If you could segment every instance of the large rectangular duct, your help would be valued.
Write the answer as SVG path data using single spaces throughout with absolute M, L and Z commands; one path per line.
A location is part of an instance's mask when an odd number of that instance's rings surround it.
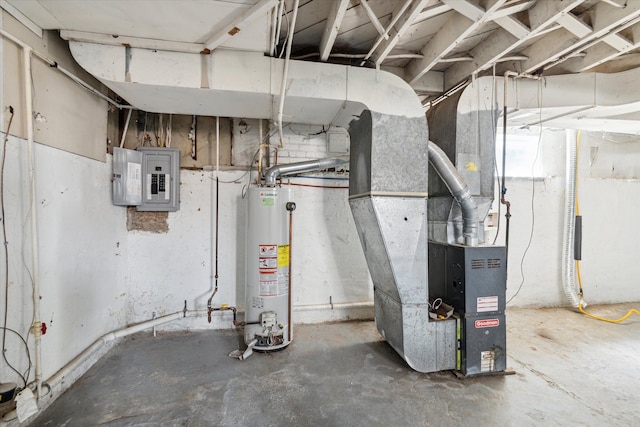
M 374 285 L 376 326 L 382 335 L 413 369 L 422 372 L 430 372 L 455 368 L 456 340 L 456 320 L 434 321 L 429 318 L 427 264 L 427 208 L 428 156 L 427 152 L 428 134 L 426 119 L 422 117 L 391 116 L 366 110 L 350 124 L 351 153 L 349 201 Z

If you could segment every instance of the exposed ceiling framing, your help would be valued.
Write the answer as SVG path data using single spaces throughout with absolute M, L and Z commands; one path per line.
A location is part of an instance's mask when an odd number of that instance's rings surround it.
M 296 27 L 293 31 L 293 57 L 386 69 L 408 81 L 426 103 L 475 76 L 512 71 L 547 75 L 597 71 L 614 72 L 640 66 L 640 0 L 313 0 L 301 0 Z M 60 30 L 63 38 L 109 44 L 120 44 L 151 49 L 206 53 L 217 48 L 225 48 L 261 51 L 278 56 L 289 33 L 293 0 L 270 0 L 205 0 L 189 2 L 155 2 L 151 0 L 96 0 L 89 2 L 66 0 L 1 0 L 7 11 L 28 20 L 31 27 Z M 131 17 L 135 25 L 121 22 L 123 16 Z

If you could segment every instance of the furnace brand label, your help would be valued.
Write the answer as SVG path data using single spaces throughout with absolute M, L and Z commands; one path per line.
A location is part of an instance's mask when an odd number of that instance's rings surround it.
M 490 296 L 486 297 L 477 297 L 477 305 L 476 312 L 487 312 L 498 311 L 498 296 Z
M 476 329 L 477 328 L 484 328 L 495 327 L 499 326 L 499 319 L 495 318 L 497 319 L 488 319 L 476 320 L 474 324 Z

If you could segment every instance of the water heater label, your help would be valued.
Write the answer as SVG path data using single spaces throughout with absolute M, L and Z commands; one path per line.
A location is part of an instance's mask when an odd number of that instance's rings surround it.
M 262 258 L 276 258 L 278 254 L 278 245 L 259 245 L 259 256 Z
M 498 311 L 498 296 L 490 296 L 486 297 L 477 297 L 477 312 L 485 312 Z
M 264 269 L 276 269 L 278 266 L 278 259 L 274 258 L 266 258 L 260 257 L 259 260 L 259 268 L 261 272 Z
M 263 207 L 264 206 L 274 206 L 275 204 L 275 199 L 277 196 L 277 192 L 273 191 L 262 191 L 258 194 L 261 199 Z
M 283 245 L 278 245 L 278 256 L 277 261 L 278 259 L 277 266 L 280 267 L 288 267 L 289 265 L 289 257 L 290 255 L 289 250 L 289 246 L 290 245 L 287 244 Z
M 499 319 L 495 318 L 497 319 L 488 319 L 476 320 L 474 324 L 476 329 L 477 328 L 482 328 L 495 327 L 499 326 Z

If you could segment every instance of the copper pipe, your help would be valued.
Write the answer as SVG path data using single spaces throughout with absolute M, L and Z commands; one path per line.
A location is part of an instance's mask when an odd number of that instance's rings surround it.
M 288 286 L 288 337 L 289 343 L 292 339 L 292 273 L 292 231 L 293 227 L 292 216 L 294 209 L 295 211 L 296 206 L 294 202 L 287 202 L 285 206 L 287 211 L 289 211 L 289 254 L 288 259 L 289 263 Z

